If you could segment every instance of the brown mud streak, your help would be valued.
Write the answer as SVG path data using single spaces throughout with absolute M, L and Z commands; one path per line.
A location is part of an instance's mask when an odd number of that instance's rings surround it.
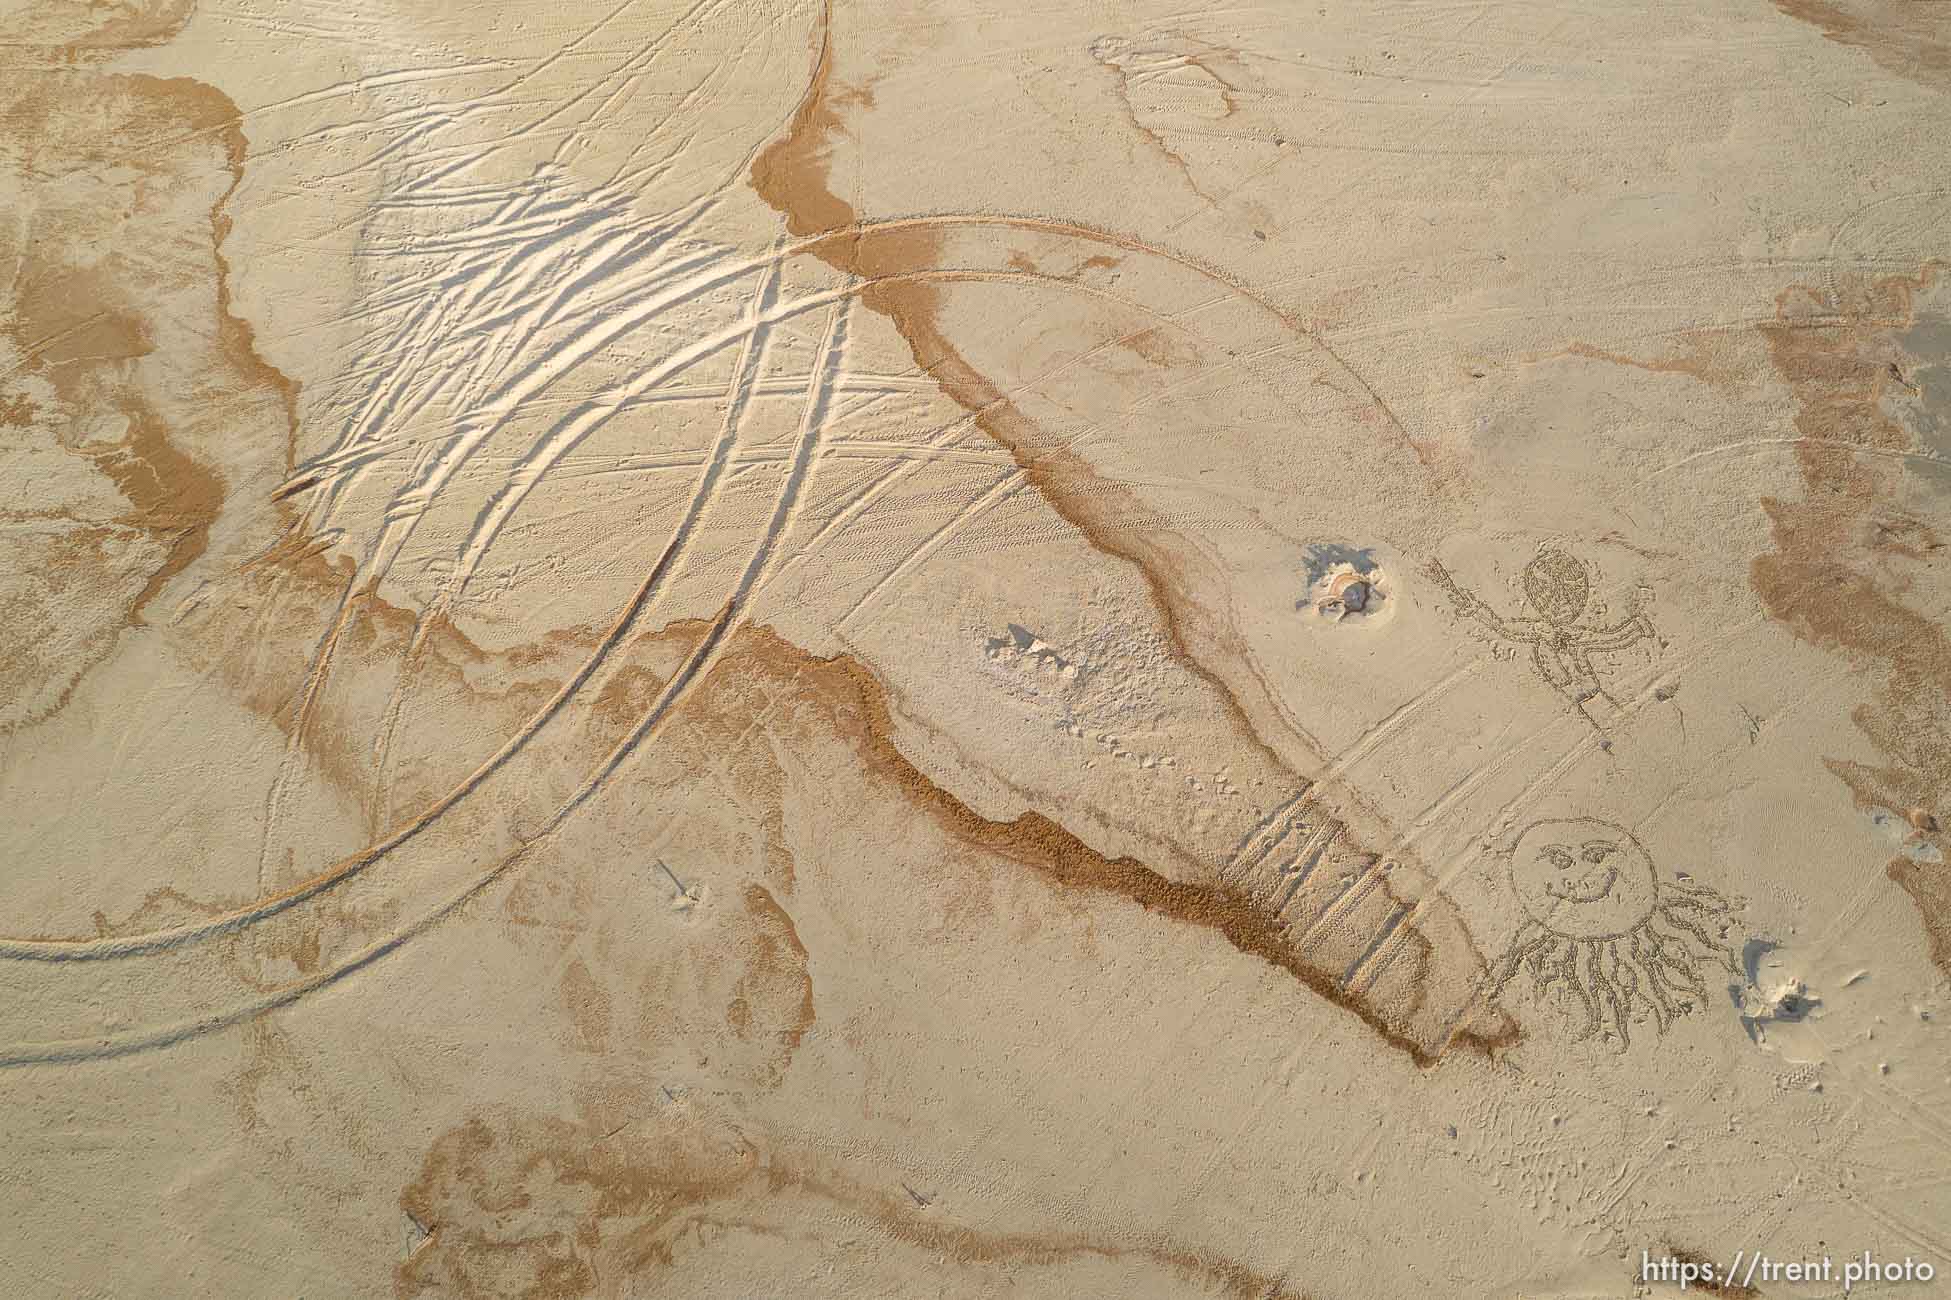
M 1818 27 L 1829 41 L 1864 51 L 1881 67 L 1916 83 L 1941 90 L 1951 87 L 1951 6 L 1926 0 L 1773 0 L 1777 8 L 1786 15 Z
M 242 128 L 242 110 L 222 92 L 205 84 L 185 78 L 177 80 L 197 89 L 222 105 L 226 113 L 221 132 L 233 182 L 211 208 L 212 253 L 217 271 L 215 279 L 219 339 L 226 357 L 240 373 L 278 394 L 285 411 L 287 428 L 286 477 L 295 466 L 297 456 L 299 384 L 265 359 L 257 349 L 254 328 L 233 310 L 230 263 L 222 250 L 233 224 L 227 206 L 243 180 L 249 145 Z
M 756 982 L 786 980 L 800 985 L 800 996 L 793 1023 L 772 1028 L 789 1055 L 797 1051 L 807 1030 L 816 1022 L 813 982 L 808 972 L 810 957 L 788 913 L 764 886 L 752 882 L 745 890 L 745 905 L 757 928 L 749 954 L 750 972 L 738 982 L 734 1005 L 749 1008 L 748 986 Z M 744 1026 L 734 1025 L 735 1032 L 741 1032 Z
M 124 439 L 106 446 L 86 442 L 73 449 L 109 478 L 131 507 L 114 521 L 152 535 L 163 547 L 166 557 L 122 615 L 127 626 L 142 626 L 141 610 L 168 581 L 202 554 L 225 495 L 221 477 L 172 446 L 165 423 L 148 401 L 131 388 L 122 388 L 106 401 L 127 421 Z M 144 319 L 113 301 L 97 275 L 29 259 L 18 271 L 19 290 L 9 327 L 30 371 L 46 375 L 68 407 L 87 410 L 98 403 L 97 388 L 103 373 L 151 355 L 155 349 Z
M 1175 564 L 1169 556 L 1134 539 L 1129 523 L 1153 514 L 1126 490 L 1099 479 L 1088 463 L 1071 451 L 1050 447 L 1034 424 L 956 350 L 939 325 L 940 289 L 935 283 L 899 278 L 938 267 L 939 234 L 911 227 L 881 233 L 859 230 L 855 210 L 829 188 L 829 138 L 843 127 L 830 86 L 832 53 L 830 2 L 820 26 L 819 45 L 809 86 L 784 135 L 756 156 L 751 171 L 752 188 L 784 218 L 789 232 L 802 238 L 832 233 L 809 250 L 835 270 L 867 280 L 860 301 L 888 318 L 906 341 L 916 363 L 1004 450 L 1048 504 L 1098 551 L 1135 566 L 1144 581 L 1176 660 L 1216 692 L 1235 729 L 1277 772 L 1290 768 L 1258 735 L 1233 690 L 1190 653 L 1172 581 Z
M 62 49 L 71 57 L 84 57 L 91 54 L 154 46 L 173 37 L 187 21 L 194 8 L 195 0 L 159 0 L 150 8 L 136 0 L 132 3 L 125 2 L 117 12 L 112 12 L 100 25 L 68 42 Z M 116 7 L 92 0 L 87 7 L 91 10 Z
M 1420 1068 L 1435 1064 L 1443 1050 L 1431 1051 L 1398 1031 L 1364 998 L 1342 988 L 1330 975 L 1307 964 L 1288 944 L 1286 933 L 1245 895 L 1224 886 L 1173 881 L 1130 857 L 1107 858 L 1053 820 L 1031 810 L 1008 822 L 988 820 L 933 782 L 903 755 L 894 740 L 894 725 L 884 688 L 864 664 L 845 654 L 819 659 L 764 628 L 748 627 L 739 634 L 756 655 L 797 668 L 807 680 L 839 701 L 837 724 L 849 731 L 871 768 L 896 787 L 906 802 L 958 839 L 1029 868 L 1067 889 L 1114 894 L 1166 919 L 1215 931 L 1238 950 L 1289 974 L 1316 995 L 1356 1016 L 1391 1046 L 1407 1054 Z M 1461 1046 L 1488 1055 L 1516 1040 L 1514 1027 L 1496 1037 L 1460 1029 L 1446 1046 Z
M 855 209 L 833 192 L 829 179 L 831 136 L 844 129 L 838 108 L 858 97 L 832 90 L 831 4 L 823 14 L 810 83 L 784 134 L 754 158 L 750 179 L 755 192 L 781 214 L 791 235 L 816 239 L 809 250 L 834 269 L 866 281 L 860 300 L 895 324 L 917 364 L 1002 448 L 1050 506 L 1099 552 L 1134 566 L 1144 582 L 1175 661 L 1215 692 L 1235 734 L 1271 767 L 1304 788 L 1310 786 L 1259 735 L 1234 690 L 1193 654 L 1186 634 L 1179 568 L 1174 556 L 1146 543 L 1131 523 L 1154 514 L 1127 490 L 1102 480 L 1082 457 L 1056 446 L 951 344 L 939 323 L 940 288 L 913 276 L 939 266 L 939 233 L 909 225 L 890 230 L 861 229 Z M 1105 860 L 1056 823 L 1032 812 L 1007 825 L 983 821 L 901 759 L 902 780 L 917 799 L 935 806 L 956 829 L 1075 887 L 1118 892 L 1165 916 L 1217 929 L 1235 946 L 1288 972 L 1326 999 L 1357 1014 L 1388 1041 L 1425 1067 L 1436 1057 L 1388 1025 L 1372 1006 L 1286 948 L 1284 932 L 1241 894 L 1215 886 L 1175 882 L 1129 859 Z M 1488 1052 L 1515 1042 L 1519 1031 L 1513 1026 L 1493 1036 L 1459 1030 L 1451 1042 Z M 899 757 L 885 727 L 875 734 L 889 762 Z M 1426 936 L 1413 938 L 1427 951 Z
M 1849 787 L 1859 807 L 1884 809 L 1900 819 L 1919 809 L 1935 826 L 1944 824 L 1943 794 L 1951 785 L 1951 630 L 1899 600 L 1906 581 L 1896 562 L 1939 563 L 1945 546 L 1928 524 L 1901 512 L 1885 498 L 1887 463 L 1858 451 L 1906 452 L 1913 436 L 1882 407 L 1898 345 L 1893 336 L 1915 324 L 1914 297 L 1932 287 L 1938 270 L 1928 266 L 1916 277 L 1844 282 L 1833 299 L 1823 291 L 1797 285 L 1779 296 L 1777 321 L 1762 327 L 1774 364 L 1797 398 L 1798 459 L 1807 489 L 1799 501 L 1761 500 L 1773 526 L 1774 551 L 1753 560 L 1750 582 L 1769 614 L 1808 644 L 1841 652 L 1885 669 L 1874 699 L 1853 711 L 1855 724 L 1888 761 L 1881 768 L 1830 758 L 1824 764 Z M 1922 916 L 1934 963 L 1951 975 L 1951 883 L 1945 866 L 1898 855 L 1885 872 L 1910 895 Z
M 53 255 L 25 259 L 15 270 L 16 308 L 8 324 L 31 370 L 45 373 L 81 427 L 106 406 L 124 418 L 126 434 L 112 445 L 68 444 L 109 478 L 130 506 L 116 522 L 150 534 L 162 549 L 162 559 L 118 617 L 128 629 L 146 625 L 142 612 L 167 584 L 203 556 L 228 492 L 223 476 L 182 449 L 162 415 L 143 395 L 134 365 L 155 352 L 142 292 L 151 286 L 129 271 L 153 264 L 147 255 L 128 256 L 130 242 L 158 235 L 151 227 L 125 222 L 88 247 L 96 259 L 91 265 Z M 226 207 L 242 180 L 248 148 L 239 107 L 218 89 L 193 79 L 97 72 L 87 64 L 121 50 L 157 44 L 176 34 L 191 13 L 192 0 L 163 0 L 151 6 L 121 6 L 104 19 L 91 8 L 65 45 L 27 46 L 43 56 L 43 66 L 16 68 L 15 87 L 28 87 L 37 75 L 46 87 L 0 97 L 0 115 L 26 138 L 30 162 L 38 150 L 69 137 L 47 128 L 67 114 L 124 114 L 129 135 L 119 140 L 111 130 L 84 146 L 82 156 L 111 167 L 128 166 L 169 178 L 201 161 L 193 146 L 213 136 L 220 144 L 230 180 L 209 211 L 215 337 L 227 374 L 197 377 L 219 392 L 275 391 L 286 415 L 286 466 L 295 452 L 297 385 L 258 354 L 251 327 L 233 311 L 227 259 L 221 249 L 232 225 Z M 112 640 L 75 673 L 52 705 L 23 721 L 41 722 L 66 706 L 86 671 L 108 655 Z M 40 16 L 59 28 L 63 14 L 52 6 Z M 23 421 L 32 414 L 16 401 L 8 410 Z M 40 219 L 61 220 L 59 206 Z
M 537 1300 L 617 1293 L 675 1266 L 680 1241 L 693 1252 L 730 1227 L 779 1238 L 782 1220 L 800 1219 L 791 1235 L 833 1246 L 852 1241 L 863 1227 L 878 1235 L 877 1256 L 898 1245 L 965 1266 L 1007 1264 L 1052 1268 L 1078 1259 L 1131 1260 L 1240 1300 L 1304 1300 L 1283 1281 L 1234 1260 L 1185 1249 L 1150 1234 L 1130 1242 L 1069 1233 L 988 1232 L 925 1212 L 910 1196 L 863 1184 L 817 1157 L 762 1149 L 741 1131 L 728 1142 L 722 1128 L 695 1118 L 635 1121 L 615 1141 L 594 1123 L 493 1106 L 442 1134 L 429 1148 L 418 1179 L 403 1190 L 399 1206 L 428 1236 L 395 1270 L 395 1295 L 412 1297 L 431 1292 L 477 1298 L 516 1296 Z M 837 1239 L 821 1231 L 821 1223 L 842 1225 Z
M 1649 360 L 1599 348 L 1586 342 L 1574 342 L 1554 355 L 1569 356 L 1640 370 L 1650 374 L 1668 374 L 1683 375 L 1709 385 L 1727 388 L 1735 387 L 1737 380 L 1733 364 L 1726 354 L 1731 351 L 1731 344 L 1724 335 L 1703 331 L 1679 336 L 1687 343 L 1687 351 L 1676 357 Z

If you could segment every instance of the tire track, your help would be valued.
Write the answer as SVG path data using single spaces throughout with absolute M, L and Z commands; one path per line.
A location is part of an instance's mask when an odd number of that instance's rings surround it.
M 844 356 L 848 303 L 843 298 L 833 304 L 818 363 L 809 385 L 792 467 L 782 484 L 769 524 L 754 547 L 741 579 L 706 633 L 627 736 L 618 743 L 532 839 L 448 895 L 435 908 L 341 962 L 296 983 L 236 1005 L 159 1028 L 93 1038 L 19 1044 L 0 1049 L 0 1068 L 28 1065 L 68 1064 L 130 1055 L 171 1046 L 286 1006 L 367 968 L 433 928 L 522 862 L 536 845 L 543 843 L 595 794 L 657 729 L 695 680 L 709 667 L 728 632 L 734 627 L 794 519 L 807 482 L 817 465 L 820 439 L 831 397 L 831 381 Z M 607 639 L 611 648 L 623 637 L 646 601 L 634 601 Z M 639 593 L 647 599 L 674 555 L 669 549 Z

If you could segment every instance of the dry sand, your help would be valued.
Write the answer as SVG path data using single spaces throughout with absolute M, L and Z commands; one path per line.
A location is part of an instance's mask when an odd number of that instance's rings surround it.
M 1644 1259 L 1911 1257 L 1945 1276 L 1854 1294 L 1951 1296 L 1951 550 L 1951 6 L 1934 0 L 1714 0 L 1707 4 L 966 5 L 748 0 L 459 4 L 13 0 L 1 6 L 0 819 L 1 1254 L 8 1296 L 1613 1297 L 1679 1295 Z M 1839 1295 L 1764 1275 L 1718 1295 Z

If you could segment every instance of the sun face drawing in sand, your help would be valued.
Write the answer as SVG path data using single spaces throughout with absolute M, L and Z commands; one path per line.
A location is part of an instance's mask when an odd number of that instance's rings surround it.
M 1528 970 L 1540 996 L 1556 989 L 1584 1011 L 1580 1040 L 1602 1032 L 1623 1051 L 1630 1043 L 1632 1025 L 1651 1019 L 1662 1035 L 1676 1018 L 1707 1002 L 1707 987 L 1699 965 L 1710 958 L 1734 975 L 1740 968 L 1725 939 L 1735 904 L 1714 890 L 1681 881 L 1661 882 L 1649 855 L 1625 828 L 1594 818 L 1543 820 L 1526 827 L 1509 848 L 1509 878 L 1525 917 L 1508 950 L 1489 976 L 1492 997 L 1500 996 L 1521 970 Z

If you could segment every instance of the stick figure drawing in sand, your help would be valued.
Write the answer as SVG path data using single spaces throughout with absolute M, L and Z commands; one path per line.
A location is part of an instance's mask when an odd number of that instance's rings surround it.
M 1546 545 L 1523 570 L 1521 581 L 1532 616 L 1506 617 L 1460 586 L 1440 562 L 1431 561 L 1428 574 L 1458 602 L 1459 611 L 1508 644 L 1529 646 L 1537 673 L 1600 731 L 1621 716 L 1621 706 L 1605 689 L 1592 656 L 1623 651 L 1643 641 L 1658 641 L 1648 616 L 1636 609 L 1623 621 L 1595 628 L 1580 623 L 1591 607 L 1591 576 L 1584 564 L 1563 549 Z

